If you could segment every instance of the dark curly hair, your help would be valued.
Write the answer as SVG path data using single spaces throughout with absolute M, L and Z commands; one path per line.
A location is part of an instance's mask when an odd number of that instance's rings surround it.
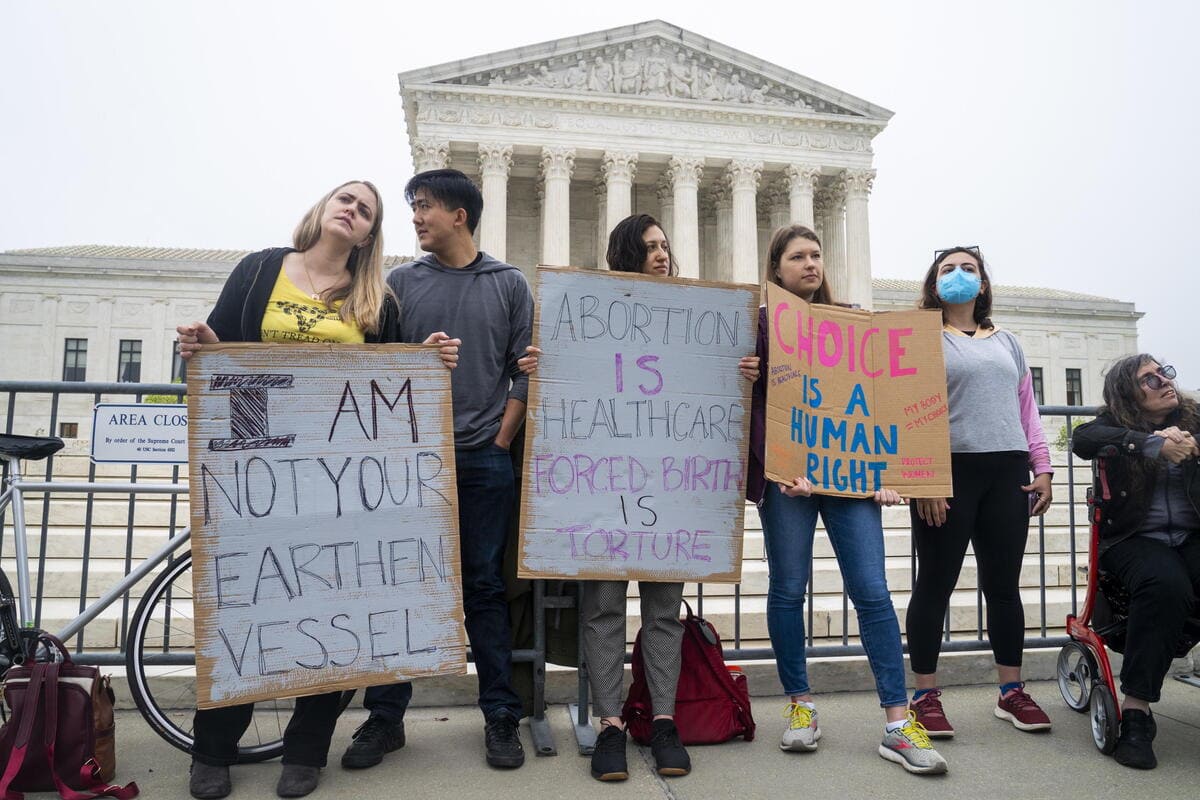
M 922 309 L 939 309 L 943 307 L 936 290 L 939 264 L 947 257 L 956 253 L 966 253 L 978 261 L 982 286 L 980 293 L 975 300 L 973 318 L 978 326 L 985 329 L 991 329 L 995 327 L 990 318 L 992 307 L 992 288 L 982 253 L 977 247 L 956 246 L 937 253 L 924 278 L 918 307 Z
M 1104 377 L 1102 413 L 1108 413 L 1120 426 L 1135 430 L 1149 432 L 1160 428 L 1165 424 L 1175 425 L 1186 430 L 1200 430 L 1200 408 L 1194 400 L 1179 393 L 1179 406 L 1171 412 L 1163 423 L 1153 423 L 1146 418 L 1140 404 L 1143 394 L 1137 375 L 1138 371 L 1148 363 L 1162 365 L 1162 361 L 1147 353 L 1140 353 L 1119 359 L 1106 370 Z
M 1179 406 L 1171 412 L 1163 422 L 1155 423 L 1147 419 L 1140 405 L 1143 393 L 1136 373 L 1147 363 L 1160 364 L 1164 363 L 1146 352 L 1120 358 L 1107 369 L 1104 376 L 1103 396 L 1104 404 L 1099 411 L 1109 416 L 1121 427 L 1148 433 L 1165 426 L 1174 425 L 1184 430 L 1200 434 L 1200 408 L 1194 400 L 1179 393 Z M 1165 467 L 1161 460 L 1134 458 L 1128 464 L 1131 491 L 1136 495 L 1143 494 L 1147 488 L 1155 483 Z
M 609 236 L 606 260 L 610 269 L 614 271 L 641 273 L 647 257 L 647 248 L 642 236 L 651 227 L 658 227 L 666 233 L 662 226 L 653 216 L 646 214 L 635 214 L 621 220 L 613 229 Z M 678 268 L 668 238 L 666 247 L 669 260 L 669 277 L 678 276 Z

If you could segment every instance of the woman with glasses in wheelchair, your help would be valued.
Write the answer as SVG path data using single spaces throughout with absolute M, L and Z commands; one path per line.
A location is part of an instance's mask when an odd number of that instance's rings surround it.
M 1099 538 L 1099 567 L 1120 581 L 1130 594 L 1124 657 L 1120 674 L 1123 697 L 1120 732 L 1113 758 L 1125 766 L 1150 770 L 1157 762 L 1151 745 L 1157 729 L 1149 705 L 1159 700 L 1161 689 L 1186 623 L 1200 594 L 1200 472 L 1197 468 L 1200 410 L 1196 402 L 1179 394 L 1174 382 L 1176 370 L 1145 353 L 1119 359 L 1106 373 L 1103 393 L 1104 405 L 1096 419 L 1079 426 L 1073 433 L 1073 452 L 1084 459 L 1100 458 L 1108 496 L 1103 502 Z

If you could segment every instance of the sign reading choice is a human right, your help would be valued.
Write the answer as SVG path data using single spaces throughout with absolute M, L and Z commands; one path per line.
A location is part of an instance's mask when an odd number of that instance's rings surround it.
M 751 384 L 737 371 L 740 357 L 754 354 L 758 299 L 756 287 L 600 271 L 541 267 L 538 271 L 535 342 L 544 352 L 530 386 L 526 428 L 519 573 L 522 577 L 734 582 L 740 579 L 747 450 Z
M 777 285 L 769 284 L 766 304 L 769 338 L 765 470 L 769 479 L 788 483 L 805 476 L 819 493 L 846 496 L 868 496 L 882 488 L 894 489 L 904 497 L 952 497 L 945 365 L 942 353 L 942 320 L 938 311 L 872 312 L 808 303 Z
M 407 345 L 223 344 L 204 347 L 188 369 L 190 476 L 198 707 L 207 708 L 277 697 L 290 697 L 466 671 L 449 375 L 434 348 Z

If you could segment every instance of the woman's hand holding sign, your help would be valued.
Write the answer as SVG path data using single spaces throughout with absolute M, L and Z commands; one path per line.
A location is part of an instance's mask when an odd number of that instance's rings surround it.
M 946 522 L 949 505 L 946 498 L 922 498 L 917 500 L 917 514 L 922 521 L 934 527 L 940 527 Z

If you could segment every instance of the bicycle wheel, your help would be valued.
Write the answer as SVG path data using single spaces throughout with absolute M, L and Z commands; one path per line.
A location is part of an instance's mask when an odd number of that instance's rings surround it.
M 142 715 L 153 730 L 170 744 L 186 752 L 190 752 L 194 739 L 192 731 L 196 700 L 194 663 L 192 659 L 194 640 L 191 567 L 192 561 L 190 550 L 157 576 L 142 598 L 130 620 L 126 645 L 126 672 L 131 694 Z M 253 763 L 278 757 L 283 751 L 282 736 L 294 708 L 291 698 L 256 702 L 251 723 L 239 743 L 238 763 Z M 356 692 L 351 690 L 342 693 L 340 709 L 345 710 Z
M 16 599 L 9 581 L 4 572 L 0 569 L 0 680 L 6 674 L 7 670 L 17 662 L 21 653 L 21 641 L 16 613 Z
M 191 555 L 189 551 L 158 575 L 144 595 L 130 620 L 126 648 L 126 670 L 131 693 L 142 715 L 154 731 L 172 745 L 186 752 L 190 750 L 194 741 L 192 732 L 196 698 L 194 663 L 188 658 L 187 663 L 179 663 L 180 657 L 190 657 L 194 647 L 191 566 Z M 282 736 L 292 712 L 291 700 L 257 702 L 251 724 L 239 743 L 238 762 L 249 763 L 267 760 L 280 756 L 283 749 Z

